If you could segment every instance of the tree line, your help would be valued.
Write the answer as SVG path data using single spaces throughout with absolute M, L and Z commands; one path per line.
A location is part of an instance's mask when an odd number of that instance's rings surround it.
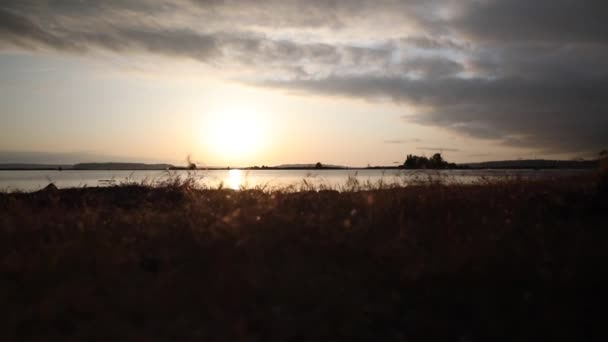
M 442 169 L 455 168 L 457 167 L 455 163 L 450 163 L 444 160 L 440 153 L 435 153 L 432 157 L 428 158 L 424 156 L 420 156 L 408 154 L 405 161 L 402 166 L 403 168 L 410 169 Z

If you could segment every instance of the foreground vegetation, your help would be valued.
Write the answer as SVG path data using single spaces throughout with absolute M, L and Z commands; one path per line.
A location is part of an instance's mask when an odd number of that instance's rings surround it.
M 599 176 L 574 179 L 543 181 L 514 180 L 473 185 L 420 184 L 403 188 L 357 189 L 355 185 L 348 191 L 282 191 L 197 189 L 192 182 L 176 180 L 157 186 L 126 185 L 106 188 L 47 190 L 36 193 L 0 193 L 0 339 L 4 341 L 26 340 L 108 340 L 112 338 L 139 341 L 391 341 L 604 340 L 607 297 L 606 264 L 608 253 L 608 183 Z

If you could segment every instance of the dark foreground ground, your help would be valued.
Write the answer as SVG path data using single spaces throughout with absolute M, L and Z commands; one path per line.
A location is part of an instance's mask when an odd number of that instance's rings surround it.
M 605 341 L 608 334 L 608 194 L 598 177 L 540 182 L 514 182 L 468 186 L 419 185 L 406 188 L 340 193 L 330 191 L 291 193 L 251 191 L 199 190 L 178 182 L 157 188 L 134 186 L 46 191 L 32 194 L 0 194 L 0 341 L 56 340 L 67 341 L 479 341 Z

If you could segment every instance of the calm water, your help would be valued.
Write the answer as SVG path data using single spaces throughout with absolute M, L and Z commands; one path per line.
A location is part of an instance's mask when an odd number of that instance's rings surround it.
M 354 179 L 361 184 L 383 182 L 387 184 L 399 183 L 403 185 L 437 179 L 448 182 L 472 183 L 485 179 L 503 179 L 509 177 L 536 178 L 557 177 L 580 174 L 591 171 L 581 170 L 443 170 L 439 171 L 421 170 L 229 170 L 197 171 L 189 174 L 201 185 L 211 187 L 218 187 L 221 183 L 225 187 L 235 189 L 244 188 L 265 187 L 270 189 L 291 186 L 299 187 L 308 184 L 316 186 L 322 184 L 337 188 L 348 185 L 349 177 L 351 185 Z M 126 182 L 151 183 L 161 182 L 172 177 L 188 177 L 188 171 L 69 171 L 0 171 L 0 191 L 36 191 L 53 182 L 58 188 L 107 186 Z

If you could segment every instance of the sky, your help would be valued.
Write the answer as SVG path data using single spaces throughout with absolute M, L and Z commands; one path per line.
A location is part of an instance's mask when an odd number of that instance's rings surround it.
M 318 162 L 354 166 L 402 164 L 407 154 L 430 155 L 439 152 L 450 162 L 537 158 L 556 159 L 591 158 L 608 145 L 608 2 L 604 0 L 373 0 L 144 0 L 1 0 L 0 5 L 0 162 L 69 163 L 91 161 L 130 161 L 184 163 L 189 154 L 198 165 L 219 166 L 269 165 Z

